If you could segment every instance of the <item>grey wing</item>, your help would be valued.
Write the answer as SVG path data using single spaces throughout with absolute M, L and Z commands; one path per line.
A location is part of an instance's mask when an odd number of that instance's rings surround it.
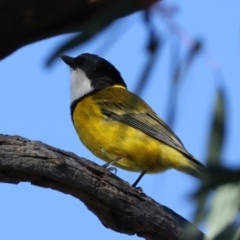
M 178 137 L 174 133 L 152 110 L 147 112 L 138 112 L 134 109 L 133 109 L 128 105 L 124 105 L 121 103 L 105 102 L 101 102 L 101 107 L 103 114 L 114 120 L 121 122 L 127 125 L 138 129 L 148 135 L 180 151 L 191 158 L 193 157 L 186 149 Z M 124 109 L 124 111 L 121 110 Z

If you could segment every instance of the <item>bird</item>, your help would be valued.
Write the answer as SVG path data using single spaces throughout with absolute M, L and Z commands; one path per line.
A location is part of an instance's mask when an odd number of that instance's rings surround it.
M 94 54 L 84 53 L 76 57 L 62 56 L 60 57 L 70 68 L 70 89 L 71 103 L 70 108 L 72 121 L 76 131 L 82 143 L 95 155 L 106 162 L 105 166 L 112 165 L 133 172 L 140 172 L 139 178 L 132 184 L 135 188 L 144 175 L 162 172 L 170 169 L 174 169 L 201 179 L 205 166 L 189 153 L 181 141 L 165 122 L 161 119 L 147 103 L 137 95 L 129 91 L 126 84 L 119 71 L 109 61 Z

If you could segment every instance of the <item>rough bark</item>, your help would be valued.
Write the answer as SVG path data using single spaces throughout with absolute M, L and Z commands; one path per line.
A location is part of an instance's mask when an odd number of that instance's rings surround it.
M 4 182 L 17 184 L 20 182 L 30 182 L 35 185 L 47 188 L 51 188 L 73 196 L 84 202 L 88 209 L 96 215 L 105 227 L 109 228 L 115 231 L 131 235 L 136 234 L 147 239 L 164 239 L 171 240 L 184 239 L 185 233 L 184 227 L 189 222 L 168 208 L 159 204 L 142 192 L 136 189 L 107 170 L 88 160 L 79 157 L 72 153 L 55 148 L 38 141 L 33 141 L 17 136 L 0 135 L 0 182 Z M 204 235 L 199 231 L 197 239 L 203 239 Z
M 0 0 L 0 59 L 2 59 L 21 47 L 27 44 L 50 37 L 65 33 L 81 31 L 87 28 L 90 22 L 108 21 L 110 22 L 117 18 L 125 16 L 139 10 L 145 9 L 159 0 L 67 0 L 40 0 Z

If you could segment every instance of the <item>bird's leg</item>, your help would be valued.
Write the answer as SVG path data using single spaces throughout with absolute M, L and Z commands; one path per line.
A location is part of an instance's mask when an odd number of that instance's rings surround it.
M 145 169 L 139 176 L 136 180 L 132 185 L 132 186 L 136 188 L 137 185 L 141 179 L 145 174 L 147 172 Z
M 111 165 L 115 163 L 123 158 L 127 156 L 127 154 L 124 154 L 107 163 L 101 166 L 109 170 L 110 171 L 115 171 L 115 175 L 117 172 L 117 168 L 113 167 L 109 167 L 109 165 Z
M 107 163 L 103 165 L 102 166 L 102 167 L 107 168 L 108 166 L 113 164 L 118 161 L 127 156 L 127 154 L 124 154 L 122 155 Z

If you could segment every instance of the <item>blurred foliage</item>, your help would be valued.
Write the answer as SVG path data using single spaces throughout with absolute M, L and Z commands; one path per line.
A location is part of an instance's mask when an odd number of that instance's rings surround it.
M 49 57 L 46 64 L 49 66 L 53 63 L 53 61 L 66 51 L 78 46 L 91 39 L 96 36 L 96 35 L 109 27 L 115 20 L 124 16 L 126 16 L 132 13 L 135 8 L 136 2 L 134 1 L 124 0 L 120 0 L 122 1 L 115 1 L 110 4 L 105 8 L 97 14 L 96 14 L 88 21 L 82 27 L 81 32 L 76 34 L 76 35 L 66 42 L 65 42 L 54 51 Z M 148 6 L 152 4 L 154 2 L 150 1 L 149 0 Z
M 221 165 L 221 154 L 224 142 L 226 129 L 226 94 L 224 86 L 216 86 L 216 98 L 213 110 L 211 131 L 210 132 L 208 141 L 207 168 L 201 188 L 196 192 L 195 197 L 197 201 L 197 208 L 195 214 L 194 224 L 197 226 L 204 220 L 207 224 L 207 229 L 208 239 L 221 240 L 236 240 L 240 239 L 239 215 L 240 185 L 240 169 L 231 170 L 226 168 Z M 194 60 L 203 49 L 202 41 L 189 37 L 172 18 L 178 9 L 176 6 L 169 6 L 160 2 L 152 8 L 162 17 L 162 22 L 165 23 L 168 29 L 172 35 L 177 36 L 178 41 L 173 45 L 172 52 L 172 69 L 171 86 L 169 94 L 167 122 L 172 128 L 174 123 L 179 91 L 180 87 L 183 82 L 186 75 Z M 164 42 L 162 38 L 163 34 L 159 33 L 154 26 L 151 20 L 152 13 L 150 9 L 143 13 L 145 26 L 148 34 L 146 51 L 148 52 L 148 58 L 144 67 L 140 78 L 136 86 L 135 92 L 140 94 L 148 83 L 149 77 L 157 58 L 160 54 Z M 83 32 L 79 33 L 69 41 L 64 43 L 49 57 L 48 64 L 52 63 L 53 60 L 65 51 L 77 46 L 94 37 L 103 30 L 110 28 L 113 22 L 116 18 L 115 15 L 119 6 L 115 6 L 111 14 L 102 14 L 92 19 L 87 25 Z M 188 235 L 187 239 L 196 239 L 196 232 L 194 228 L 187 229 Z M 179 49 L 180 45 L 185 45 L 188 49 L 183 59 L 180 58 Z M 110 48 L 109 40 L 106 40 L 105 47 Z M 129 7 L 124 0 L 125 5 L 120 7 Z M 115 42 L 110 37 L 111 43 Z M 124 29 L 118 33 L 121 35 Z M 185 35 L 185 38 L 181 37 Z
M 171 54 L 173 64 L 172 69 L 173 69 L 172 74 L 171 84 L 168 101 L 168 108 L 167 121 L 168 125 L 172 128 L 174 127 L 174 123 L 177 105 L 178 95 L 180 86 L 182 83 L 192 62 L 194 61 L 194 59 L 201 50 L 202 48 L 202 43 L 199 41 L 194 41 L 192 45 L 190 45 L 185 57 L 181 61 L 179 58 L 179 42 L 177 42 L 173 45 L 172 52 L 172 56 Z
M 211 238 L 221 239 L 221 237 L 224 237 L 225 231 L 234 221 L 238 213 L 239 205 L 240 194 L 239 189 L 239 183 L 235 184 L 226 184 L 219 187 L 214 195 L 213 199 L 212 200 L 210 210 L 208 214 L 207 220 L 208 232 L 208 236 Z
M 220 159 L 221 155 L 221 151 L 222 149 L 225 136 L 225 124 L 226 120 L 225 113 L 226 103 L 225 105 L 226 99 L 226 95 L 223 88 L 219 89 L 218 90 L 215 105 L 215 107 L 212 126 L 212 130 L 209 141 L 208 159 L 207 164 L 210 166 L 214 166 L 218 164 L 219 164 Z
M 159 52 L 163 44 L 160 36 L 157 36 L 157 32 L 154 26 L 151 21 L 151 15 L 149 11 L 148 10 L 144 12 L 144 20 L 146 28 L 148 32 L 147 48 L 148 54 L 148 58 L 144 68 L 140 76 L 140 78 L 137 84 L 135 91 L 140 96 L 147 83 L 149 79 L 149 76 L 151 72 L 155 65 L 153 64 L 156 62 L 156 58 L 159 56 Z
M 221 161 L 221 153 L 225 137 L 226 121 L 226 94 L 223 88 L 219 88 L 216 95 L 216 99 L 213 113 L 213 117 L 211 131 L 209 138 L 209 145 L 207 162 L 208 166 L 201 188 L 196 195 L 198 203 L 195 218 L 195 224 L 199 224 L 202 220 L 206 219 L 207 223 L 207 232 L 209 239 L 219 240 L 234 239 L 239 239 L 239 229 L 234 223 L 239 215 L 240 187 L 240 170 L 229 170 L 220 165 Z

